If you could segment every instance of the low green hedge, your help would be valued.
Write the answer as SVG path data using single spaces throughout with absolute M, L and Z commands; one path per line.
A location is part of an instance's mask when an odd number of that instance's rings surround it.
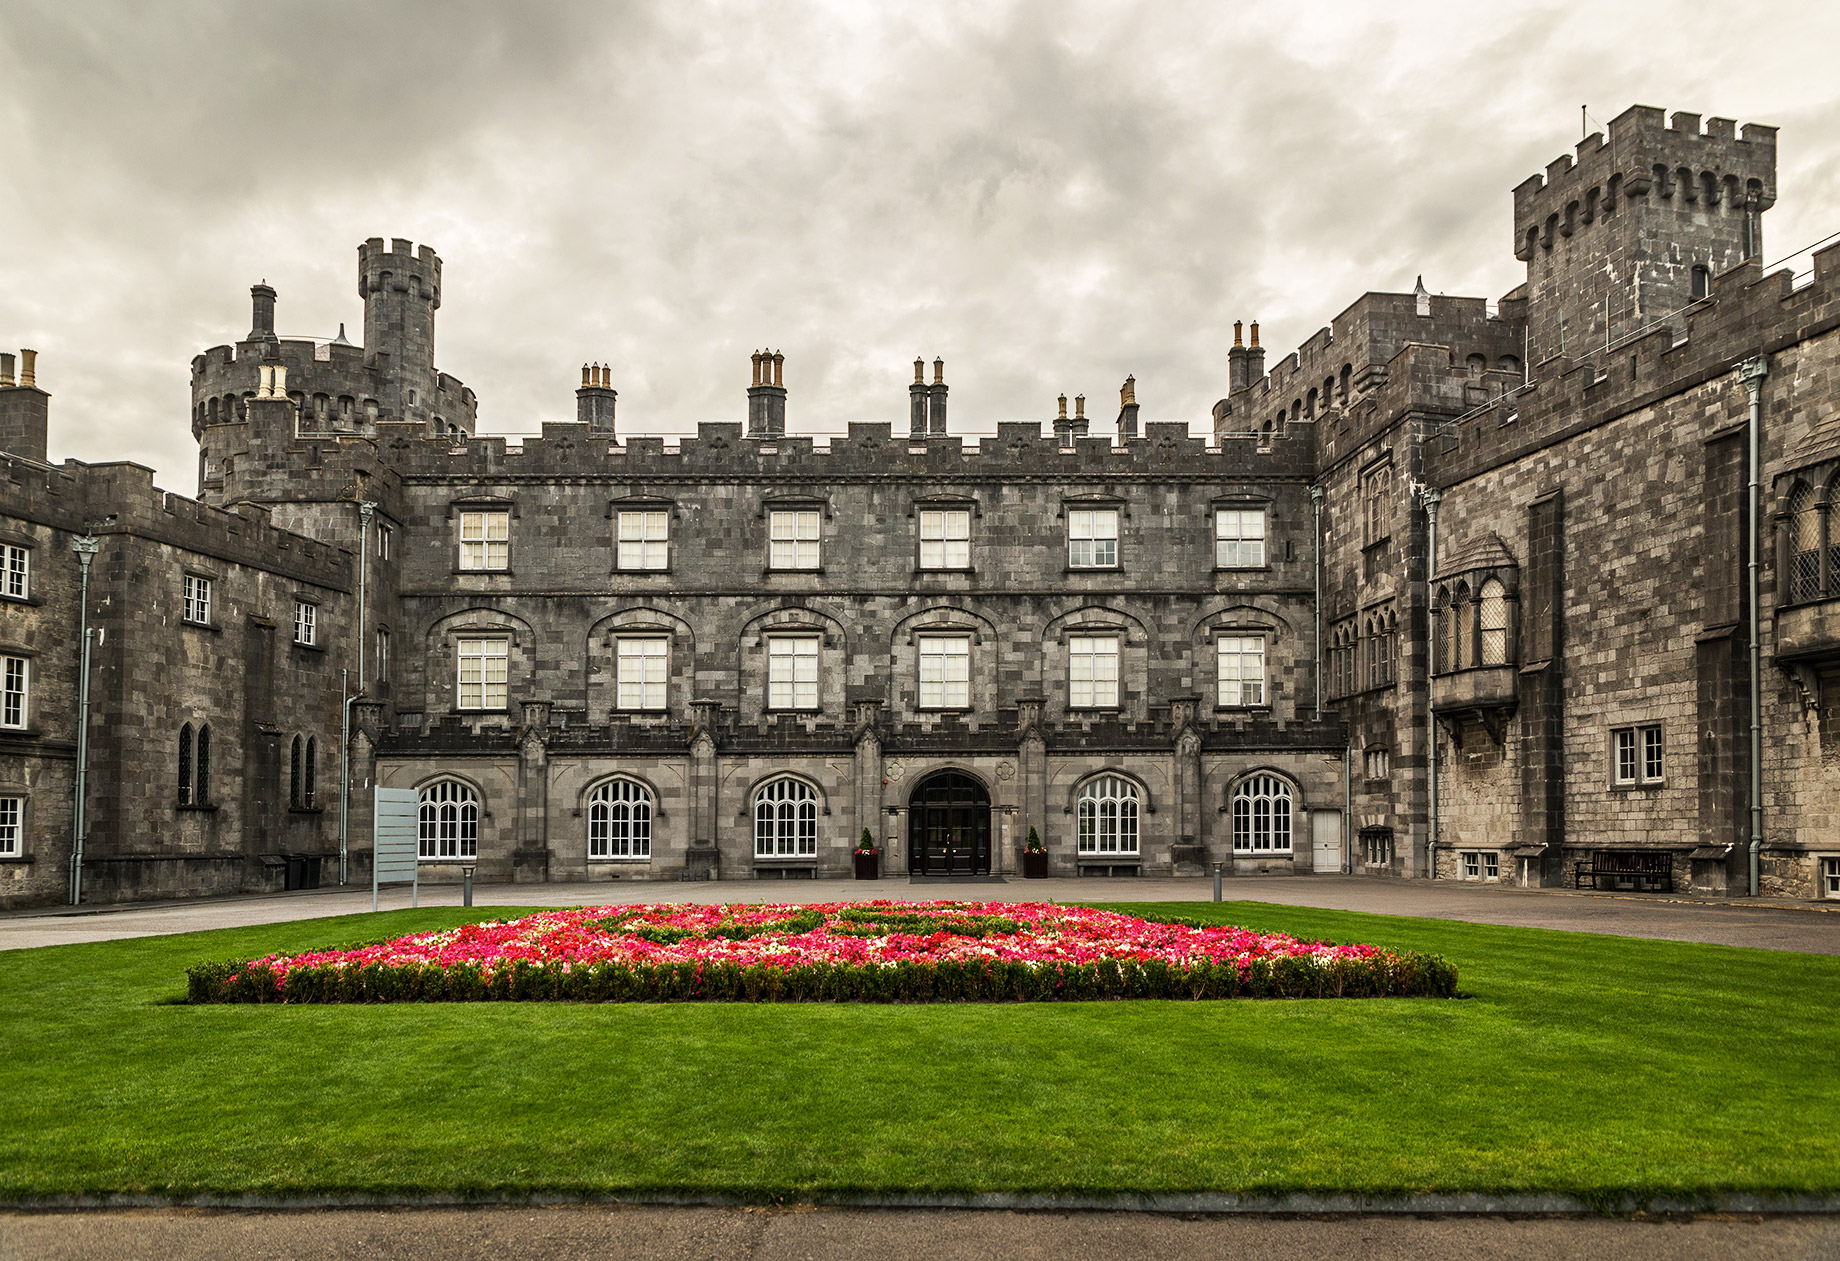
M 1307 956 L 1235 964 L 1108 961 L 1086 964 L 1035 964 L 989 960 L 896 963 L 864 967 L 827 963 L 741 966 L 718 963 L 602 963 L 586 966 L 518 962 L 489 973 L 477 965 L 322 965 L 293 969 L 283 985 L 272 966 L 246 961 L 201 964 L 188 969 L 188 996 L 191 1003 L 361 1003 L 498 1001 L 660 1002 L 1005 1002 L 1155 999 L 1455 997 L 1458 969 L 1440 955 L 1385 954 L 1368 959 L 1339 959 L 1324 965 Z

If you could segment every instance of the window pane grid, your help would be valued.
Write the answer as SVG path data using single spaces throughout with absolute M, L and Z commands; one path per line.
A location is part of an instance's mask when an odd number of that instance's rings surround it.
M 302 602 L 296 602 L 295 642 L 305 645 L 313 645 L 316 641 L 316 606 Z
M 1115 567 L 1117 563 L 1117 545 L 1118 515 L 1115 509 L 1077 509 L 1069 512 L 1069 566 L 1074 567 Z
M 28 678 L 28 663 L 26 658 L 9 656 L 4 659 L 4 678 L 3 691 L 0 695 L 0 726 L 11 728 L 22 728 L 26 725 Z
M 1291 848 L 1292 799 L 1290 789 L 1285 782 L 1272 775 L 1254 775 L 1236 789 L 1232 800 L 1233 842 L 1235 851 L 1255 852 L 1289 852 Z
M 495 570 L 508 568 L 509 512 L 470 512 L 461 514 L 460 568 L 464 570 Z
M 184 579 L 184 598 L 183 619 L 189 622 L 200 623 L 208 623 L 210 619 L 211 593 L 211 580 L 188 575 Z
M 477 858 L 479 807 L 477 795 L 470 786 L 453 781 L 443 781 L 422 789 L 418 823 L 418 856 L 425 860 Z
M 1221 509 L 1216 511 L 1217 566 L 1222 568 L 1259 567 L 1265 564 L 1265 515 L 1263 509 Z
M 618 708 L 634 710 L 661 710 L 666 708 L 666 696 L 668 665 L 668 641 L 662 637 L 627 637 L 617 641 L 617 678 Z
M 4 558 L 4 593 L 8 598 L 25 599 L 29 593 L 29 548 L 7 545 L 0 552 Z
M 802 781 L 782 777 L 767 784 L 757 792 L 755 800 L 755 852 L 757 857 L 779 858 L 816 856 L 817 796 L 815 791 Z
M 508 639 L 462 639 L 458 646 L 458 706 L 463 709 L 502 709 L 508 707 Z
M 618 780 L 599 786 L 590 796 L 589 821 L 589 858 L 646 858 L 650 856 L 651 824 L 654 805 L 649 790 L 634 781 Z
M 23 835 L 22 823 L 24 799 L 16 796 L 0 797 L 0 855 L 17 856 L 22 853 Z
M 920 514 L 920 566 L 929 569 L 962 569 L 970 566 L 969 546 L 970 514 L 969 510 L 923 510 Z
M 769 640 L 768 673 L 768 704 L 770 709 L 816 709 L 818 705 L 818 675 L 819 641 L 816 637 L 778 637 Z
M 922 637 L 919 641 L 919 668 L 920 704 L 922 708 L 969 708 L 969 639 L 964 637 Z
M 617 567 L 623 570 L 662 570 L 668 568 L 668 514 L 663 511 L 623 511 L 618 514 Z
M 1119 642 L 1116 637 L 1071 637 L 1069 641 L 1069 705 L 1074 708 L 1114 708 L 1118 705 Z
M 1218 641 L 1218 704 L 1225 706 L 1259 705 L 1264 703 L 1264 641 L 1263 637 L 1223 636 Z
M 820 512 L 816 510 L 780 510 L 769 513 L 770 567 L 776 569 L 815 569 L 819 567 Z
M 1139 853 L 1138 832 L 1139 803 L 1136 785 L 1121 776 L 1107 775 L 1091 781 L 1082 788 L 1078 804 L 1078 850 L 1082 853 L 1132 855 Z

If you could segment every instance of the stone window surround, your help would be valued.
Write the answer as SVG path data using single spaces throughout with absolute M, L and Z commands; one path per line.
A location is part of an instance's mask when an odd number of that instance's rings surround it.
M 652 862 L 655 850 L 654 841 L 658 825 L 667 818 L 660 806 L 660 796 L 655 785 L 644 777 L 625 771 L 617 773 L 598 776 L 583 786 L 579 794 L 575 814 L 584 818 L 582 837 L 588 863 L 615 866 L 645 866 Z M 593 854 L 592 813 L 597 793 L 617 783 L 630 784 L 643 792 L 649 812 L 646 828 L 646 853 L 639 855 Z
M 31 862 L 33 857 L 28 846 L 28 840 L 33 835 L 31 826 L 32 796 L 23 788 L 0 786 L 0 800 L 9 800 L 16 803 L 17 814 L 14 821 L 17 828 L 17 835 L 10 850 L 0 850 L 0 863 L 12 863 Z
M 1499 882 L 1501 878 L 1499 851 L 1458 850 L 1458 879 L 1465 881 L 1473 881 L 1486 883 Z
M 1813 855 L 1816 871 L 1816 898 L 1822 900 L 1831 900 L 1840 899 L 1840 854 L 1818 853 Z M 1836 887 L 1829 892 L 1830 871 Z
M 823 656 L 828 645 L 822 628 L 793 624 L 782 624 L 761 630 L 761 648 L 766 658 L 766 692 L 762 709 L 769 713 L 815 714 L 822 710 Z M 813 684 L 815 700 L 809 705 L 796 704 L 797 687 L 796 666 L 793 678 L 786 683 L 793 689 L 795 704 L 774 704 L 773 645 L 775 641 L 810 643 L 813 648 L 811 656 L 816 674 Z M 780 660 L 796 662 L 801 654 L 780 654 Z
M 1840 597 L 1840 557 L 1836 557 L 1833 549 L 1840 546 L 1840 529 L 1836 529 L 1835 511 L 1840 505 L 1840 458 L 1832 458 L 1778 474 L 1774 480 L 1781 486 L 1774 515 L 1777 531 L 1775 544 L 1777 555 L 1776 607 L 1811 604 Z M 1793 576 L 1797 553 L 1794 535 L 1796 524 L 1791 513 L 1796 488 L 1804 486 L 1810 491 L 1817 522 L 1816 558 L 1818 566 L 1824 559 L 1825 583 L 1816 578 L 1817 595 L 1799 600 Z
M 1212 658 L 1212 668 L 1205 673 L 1212 682 L 1215 711 L 1220 712 L 1248 712 L 1273 709 L 1272 675 L 1275 643 L 1280 636 L 1279 628 L 1275 620 L 1241 620 L 1212 622 L 1205 627 L 1203 637 Z M 1219 679 L 1219 641 L 1225 638 L 1254 638 L 1263 639 L 1262 701 L 1253 704 L 1223 703 L 1220 698 Z
M 414 786 L 418 799 L 418 862 L 469 865 L 477 865 L 479 842 L 482 838 L 484 822 L 492 817 L 485 807 L 487 797 L 480 784 L 467 777 L 448 771 L 443 771 Z M 462 836 L 465 808 L 469 803 L 473 808 L 472 830 L 473 854 L 441 855 L 440 819 L 441 807 L 448 804 L 454 806 L 455 848 L 459 849 L 466 837 Z M 449 803 L 437 802 L 434 836 L 424 836 L 423 810 L 428 806 L 427 795 L 445 784 L 453 784 L 471 794 L 470 802 L 462 797 Z M 435 853 L 427 853 L 422 850 L 431 840 Z
M 220 602 L 221 573 L 193 564 L 188 564 L 181 569 L 180 588 L 180 597 L 181 624 L 198 628 L 219 629 L 218 611 Z M 205 618 L 196 620 L 186 615 L 188 579 L 206 583 L 205 598 Z
M 611 642 L 613 671 L 613 713 L 659 716 L 669 712 L 673 653 L 673 634 L 669 628 L 648 629 L 636 626 L 623 626 L 609 632 L 608 637 Z M 664 664 L 662 681 L 657 682 L 662 694 L 657 704 L 645 704 L 645 694 L 652 682 L 642 676 L 635 681 L 639 691 L 639 704 L 625 705 L 621 693 L 625 681 L 621 675 L 624 660 L 649 661 L 655 654 L 634 654 L 629 658 L 622 655 L 621 648 L 627 642 L 662 643 L 664 650 L 662 656 Z
M 292 645 L 297 648 L 324 652 L 325 647 L 321 633 L 321 602 L 318 597 L 297 592 L 293 598 L 295 607 Z
M 36 692 L 35 681 L 37 650 L 0 642 L 0 686 L 4 686 L 7 669 L 14 660 L 24 663 L 19 676 L 22 684 L 19 723 L 5 722 L 4 709 L 0 709 L 0 729 L 16 735 L 36 735 Z
M 656 495 L 629 495 L 608 501 L 607 514 L 612 550 L 612 573 L 633 577 L 669 574 L 676 560 L 677 527 L 681 514 L 680 507 L 676 500 Z M 620 563 L 619 523 L 621 514 L 629 512 L 662 513 L 666 516 L 665 563 L 663 567 L 655 568 L 622 567 Z
M 37 604 L 33 591 L 35 575 L 32 556 L 38 543 L 28 535 L 7 531 L 0 531 L 0 598 L 13 603 Z M 16 593 L 13 589 L 15 573 L 20 579 L 24 588 Z M 24 563 L 17 571 L 13 564 L 16 558 Z
M 1390 540 L 1397 512 L 1396 507 L 1378 511 L 1373 505 L 1382 495 L 1391 495 L 1395 477 L 1393 455 L 1390 449 L 1360 469 L 1357 478 L 1359 493 L 1363 550 L 1385 544 Z
M 1096 572 L 1107 573 L 1122 570 L 1124 563 L 1124 532 L 1126 523 L 1132 519 L 1129 501 L 1119 496 L 1108 493 L 1071 493 L 1063 495 L 1057 516 L 1062 521 L 1068 559 L 1064 573 Z M 1111 564 L 1075 564 L 1072 559 L 1071 514 L 1076 511 L 1099 511 L 1110 510 L 1115 513 L 1115 531 L 1113 535 L 1115 558 Z
M 1068 690 L 1067 710 L 1081 715 L 1115 713 L 1122 709 L 1126 655 L 1130 643 L 1129 628 L 1123 623 L 1088 622 L 1063 626 L 1056 637 L 1066 654 Z M 1114 676 L 1112 680 L 1113 693 L 1110 703 L 1077 704 L 1073 697 L 1072 660 L 1072 639 L 1112 639 L 1115 646 L 1113 657 Z
M 1137 777 L 1106 769 L 1083 778 L 1074 788 L 1075 840 L 1075 855 L 1096 858 L 1138 858 L 1142 857 L 1141 818 L 1144 799 L 1142 786 Z M 1087 845 L 1088 836 L 1081 825 L 1084 812 L 1079 808 L 1089 801 L 1100 803 L 1113 800 L 1119 804 L 1114 820 L 1114 835 L 1118 841 L 1117 847 L 1106 849 L 1099 844 L 1103 834 L 1104 813 L 1101 805 L 1095 804 L 1092 811 L 1094 817 L 1093 844 Z M 1105 781 L 1116 779 L 1130 791 L 1130 797 L 1101 796 L 1096 791 Z M 1129 805 L 1129 848 L 1124 848 L 1126 801 Z
M 1274 502 L 1269 496 L 1247 492 L 1218 496 L 1209 501 L 1207 511 L 1214 570 L 1218 572 L 1253 573 L 1270 571 L 1273 551 Z M 1261 559 L 1258 564 L 1225 565 L 1220 563 L 1220 514 L 1225 511 L 1258 512 L 1262 513 Z
M 827 528 L 834 516 L 829 499 L 821 495 L 802 493 L 777 493 L 762 497 L 758 510 L 758 518 L 762 522 L 765 566 L 763 572 L 767 575 L 795 574 L 802 575 L 823 575 Z M 816 564 L 811 566 L 775 566 L 772 560 L 772 519 L 776 512 L 814 512 L 819 516 L 818 556 Z
M 976 573 L 976 568 L 972 556 L 972 548 L 981 514 L 981 505 L 975 498 L 949 495 L 917 496 L 912 503 L 908 516 L 914 522 L 913 531 L 914 545 L 913 566 L 916 573 Z M 929 541 L 939 542 L 942 546 L 951 539 L 928 540 L 924 536 L 924 515 L 959 512 L 967 514 L 966 551 L 965 563 L 961 565 L 944 564 L 930 565 L 924 561 L 925 544 Z
M 1668 743 L 1664 723 L 1656 722 L 1623 723 L 1607 728 L 1608 786 L 1612 792 L 1626 793 L 1658 790 L 1666 786 L 1666 760 Z M 1626 732 L 1632 735 L 1635 773 L 1634 778 L 1622 779 L 1619 761 L 1619 737 Z M 1661 774 L 1648 775 L 1648 735 L 1651 731 L 1658 734 Z
M 1435 674 L 1443 675 L 1474 669 L 1500 669 L 1518 663 L 1518 638 L 1521 618 L 1518 587 L 1519 567 L 1511 565 L 1473 567 L 1438 573 L 1435 579 L 1436 588 L 1431 594 L 1431 625 L 1435 642 Z M 1479 615 L 1482 589 L 1491 579 L 1501 583 L 1505 608 L 1505 645 L 1503 662 L 1486 665 L 1481 664 L 1482 641 Z M 1454 603 L 1459 619 L 1457 630 L 1462 639 L 1461 664 L 1453 668 L 1445 648 L 1448 641 L 1446 620 Z M 1455 595 L 1461 586 L 1465 597 L 1459 601 Z
M 1140 809 L 1143 814 L 1157 814 L 1157 806 L 1146 781 L 1137 773 L 1112 767 L 1106 767 L 1077 777 L 1067 789 L 1063 806 L 1063 815 L 1076 815 L 1081 792 L 1091 782 L 1105 775 L 1116 776 L 1130 782 L 1137 791 Z
M 1298 784 L 1290 775 L 1267 765 L 1248 769 L 1234 776 L 1227 786 L 1220 811 L 1228 815 L 1228 827 L 1233 852 L 1236 856 L 1286 858 L 1295 857 L 1297 821 L 1300 814 L 1306 821 L 1309 816 Z M 1241 797 L 1242 789 L 1251 790 L 1257 780 L 1272 779 L 1285 791 L 1290 813 L 1285 828 L 1287 843 L 1282 847 L 1255 848 L 1252 843 L 1243 848 L 1239 844 L 1238 830 L 1234 825 L 1234 805 Z M 1248 790 L 1247 801 L 1256 800 L 1260 794 Z M 1256 836 L 1249 836 L 1249 842 L 1256 841 Z
M 496 496 L 469 496 L 449 501 L 448 512 L 453 543 L 453 572 L 457 575 L 511 575 L 515 523 L 521 515 L 514 499 Z M 506 565 L 496 568 L 469 568 L 463 566 L 461 533 L 464 516 L 468 514 L 486 514 L 501 513 L 506 516 Z
M 519 646 L 516 631 L 509 626 L 477 625 L 465 625 L 446 628 L 443 633 L 454 661 L 454 712 L 466 714 L 489 714 L 509 712 L 512 655 Z M 466 642 L 496 640 L 506 644 L 506 703 L 502 706 L 485 705 L 483 666 L 480 683 L 482 704 L 478 706 L 466 706 L 462 701 L 460 672 L 463 668 L 462 650 L 461 645 Z

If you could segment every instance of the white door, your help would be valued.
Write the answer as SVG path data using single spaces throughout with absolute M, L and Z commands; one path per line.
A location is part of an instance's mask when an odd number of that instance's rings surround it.
M 1314 873 L 1321 874 L 1339 874 L 1342 869 L 1342 812 L 1337 810 L 1319 809 L 1311 812 L 1312 863 Z

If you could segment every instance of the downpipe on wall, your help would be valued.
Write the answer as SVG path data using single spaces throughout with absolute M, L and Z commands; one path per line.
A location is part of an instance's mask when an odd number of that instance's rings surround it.
M 71 545 L 80 566 L 80 657 L 79 702 L 76 739 L 77 749 L 73 810 L 73 839 L 69 899 L 71 906 L 80 904 L 86 825 L 87 738 L 90 703 L 91 632 L 87 625 L 88 595 L 92 560 L 99 550 L 99 540 L 90 534 L 74 537 Z
M 1750 761 L 1750 838 L 1748 852 L 1748 890 L 1751 897 L 1760 894 L 1760 860 L 1763 819 L 1761 758 L 1762 738 L 1760 574 L 1760 454 L 1761 392 L 1770 367 L 1768 355 L 1760 354 L 1741 364 L 1738 377 L 1748 391 L 1747 452 L 1748 505 L 1747 526 L 1747 584 L 1748 590 Z
M 347 885 L 349 878 L 348 852 L 350 769 L 349 760 L 351 705 L 365 695 L 366 641 L 366 588 L 369 527 L 376 508 L 376 503 L 365 501 L 358 504 L 360 517 L 357 637 L 357 669 L 359 686 L 355 694 L 349 690 L 348 671 L 341 671 L 342 708 L 340 750 L 339 861 L 339 885 Z
M 1322 543 L 1322 511 L 1324 492 L 1321 485 L 1311 485 L 1310 492 L 1313 513 L 1314 561 L 1314 675 L 1315 684 L 1314 715 L 1319 722 L 1322 718 L 1323 684 L 1322 625 L 1322 582 L 1323 566 Z
M 1421 494 L 1427 517 L 1427 651 L 1426 712 L 1428 787 L 1427 875 L 1429 879 L 1437 879 L 1436 856 L 1439 840 L 1439 765 L 1436 723 L 1431 700 L 1432 679 L 1436 675 L 1438 632 L 1430 585 L 1437 575 L 1437 516 L 1442 493 L 1434 487 L 1426 487 Z

